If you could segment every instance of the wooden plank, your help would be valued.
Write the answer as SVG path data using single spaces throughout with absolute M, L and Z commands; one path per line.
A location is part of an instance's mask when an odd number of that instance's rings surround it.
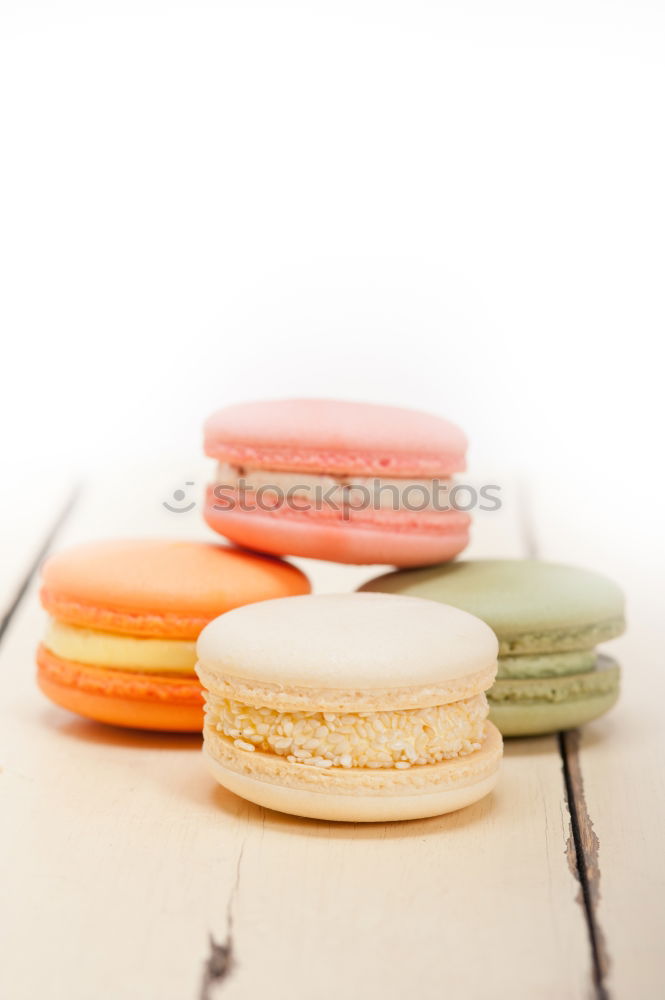
M 665 923 L 665 865 L 662 848 L 662 832 L 665 828 L 665 782 L 662 765 L 665 754 L 665 728 L 662 721 L 665 687 L 662 652 L 665 647 L 665 620 L 662 609 L 662 570 L 665 560 L 662 532 L 654 528 L 653 518 L 635 513 L 626 532 L 617 533 L 616 524 L 625 524 L 625 498 L 590 479 L 575 482 L 576 517 L 569 516 L 573 498 L 565 496 L 565 488 L 532 490 L 534 536 L 538 553 L 544 557 L 579 564 L 605 572 L 620 583 L 627 594 L 628 634 L 606 645 L 605 651 L 619 660 L 622 667 L 622 699 L 611 713 L 566 738 L 565 745 L 580 833 L 578 840 L 587 877 L 586 893 L 596 945 L 602 995 L 608 993 L 612 998 L 653 997 L 663 994 L 662 928 Z M 642 483 L 643 495 L 649 495 L 648 484 Z
M 254 998 L 267 989 L 276 997 L 370 997 L 439 996 L 586 997 L 591 976 L 585 923 L 565 851 L 568 827 L 559 754 L 554 738 L 510 743 L 499 789 L 485 801 L 451 816 L 403 824 L 327 824 L 271 813 L 237 799 L 212 783 L 201 763 L 198 738 L 124 732 L 82 721 L 47 703 L 34 688 L 32 660 L 43 622 L 34 581 L 0 649 L 0 716 L 5 814 L 0 832 L 3 896 L 8 907 L 0 995 L 22 1000 L 41 995 L 64 1000 L 208 997 Z M 159 509 L 165 493 L 178 487 L 175 473 L 123 476 L 85 493 L 61 536 L 62 543 L 93 536 L 152 533 L 209 537 L 195 512 L 175 516 Z M 479 520 L 474 543 L 475 555 L 524 551 L 517 508 L 511 502 L 497 517 Z M 318 590 L 350 589 L 378 570 L 307 563 Z
M 13 610 L 20 600 L 31 574 L 47 549 L 51 539 L 73 505 L 76 488 L 71 478 L 66 475 L 38 475 L 36 470 L 18 469 L 0 496 L 0 551 L 0 636 Z

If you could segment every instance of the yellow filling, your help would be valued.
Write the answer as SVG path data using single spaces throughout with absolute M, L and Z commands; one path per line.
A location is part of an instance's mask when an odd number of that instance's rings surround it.
M 207 692 L 206 724 L 232 741 L 236 748 L 249 752 L 256 750 L 279 755 L 291 762 L 325 767 L 407 768 L 413 765 L 428 764 L 472 753 L 480 748 L 484 735 L 484 723 L 489 711 L 484 693 L 450 704 L 419 709 L 351 714 L 290 712 L 280 713 L 265 707 L 251 707 Z
M 167 672 L 193 674 L 196 661 L 196 641 L 136 637 L 112 634 L 68 625 L 51 619 L 44 640 L 46 648 L 60 658 L 80 663 L 120 670 L 124 669 L 163 673 Z

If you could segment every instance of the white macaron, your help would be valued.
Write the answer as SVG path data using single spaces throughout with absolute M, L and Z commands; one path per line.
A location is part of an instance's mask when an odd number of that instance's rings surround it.
M 477 618 L 453 607 L 417 598 L 378 594 L 342 594 L 295 597 L 267 601 L 232 610 L 209 624 L 199 636 L 197 671 L 207 694 L 203 748 L 214 777 L 226 788 L 260 805 L 298 815 L 330 820 L 377 821 L 422 818 L 456 810 L 485 796 L 495 785 L 502 752 L 501 735 L 487 719 L 486 689 L 494 682 L 499 644 L 490 628 Z

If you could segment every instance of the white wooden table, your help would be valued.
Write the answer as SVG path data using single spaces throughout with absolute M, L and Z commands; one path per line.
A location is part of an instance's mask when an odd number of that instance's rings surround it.
M 541 498 L 532 496 L 528 512 L 516 489 L 508 492 L 502 512 L 477 519 L 470 556 L 517 556 L 532 553 L 614 571 L 630 597 L 631 631 L 611 647 L 624 666 L 623 700 L 613 713 L 579 733 L 508 742 L 499 789 L 484 801 L 457 814 L 400 824 L 329 824 L 272 813 L 238 799 L 213 784 L 201 762 L 198 738 L 114 730 L 79 719 L 45 701 L 35 686 L 33 660 L 44 619 L 37 600 L 36 566 L 46 551 L 88 538 L 147 534 L 210 537 L 197 511 L 175 516 L 161 506 L 186 479 L 202 489 L 206 469 L 188 465 L 164 471 L 126 470 L 103 483 L 84 484 L 72 505 L 69 482 L 16 483 L 4 501 L 0 600 L 4 617 L 0 650 L 0 744 L 2 948 L 0 987 L 1 1000 L 253 1000 L 268 993 L 273 1000 L 456 998 L 634 998 L 663 996 L 664 867 L 662 845 L 665 829 L 663 615 L 635 569 L 607 565 L 607 553 L 595 549 Z M 378 570 L 302 562 L 317 591 L 352 589 Z

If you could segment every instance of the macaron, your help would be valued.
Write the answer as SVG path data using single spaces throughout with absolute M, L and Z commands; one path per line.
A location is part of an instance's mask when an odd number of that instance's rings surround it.
M 487 719 L 488 706 L 484 692 L 494 680 L 498 644 L 492 631 L 480 620 L 460 610 L 413 598 L 367 594 L 305 596 L 274 600 L 229 612 L 205 627 L 198 641 L 198 673 L 206 692 L 204 752 L 213 776 L 227 789 L 261 806 L 305 817 L 349 821 L 384 821 L 429 817 L 464 807 L 488 794 L 496 783 L 502 751 L 501 735 Z
M 205 424 L 205 452 L 218 462 L 215 479 L 208 492 L 205 516 L 210 527 L 240 545 L 278 555 L 295 555 L 346 563 L 409 566 L 442 562 L 455 556 L 468 544 L 469 514 L 455 506 L 455 485 L 450 477 L 465 469 L 466 438 L 459 428 L 438 416 L 395 407 L 321 399 L 269 401 L 236 405 L 217 411 Z
M 308 579 L 296 568 L 278 560 L 217 545 L 189 541 L 129 540 L 95 542 L 70 549 L 50 557 L 43 567 L 41 601 L 51 617 L 37 655 L 39 688 L 55 703 L 81 715 L 115 725 L 155 730 L 200 731 L 203 720 L 203 692 L 195 672 L 196 656 L 195 640 L 205 625 L 219 615 L 246 603 L 309 592 Z
M 535 560 L 480 560 L 386 574 L 362 586 L 361 591 L 415 596 L 454 605 L 480 617 L 493 629 L 499 640 L 498 678 L 488 694 L 491 718 L 505 736 L 544 734 L 577 727 L 607 712 L 615 703 L 619 693 L 620 670 L 617 662 L 597 654 L 595 646 L 624 632 L 624 597 L 619 587 L 605 576 L 577 567 Z

